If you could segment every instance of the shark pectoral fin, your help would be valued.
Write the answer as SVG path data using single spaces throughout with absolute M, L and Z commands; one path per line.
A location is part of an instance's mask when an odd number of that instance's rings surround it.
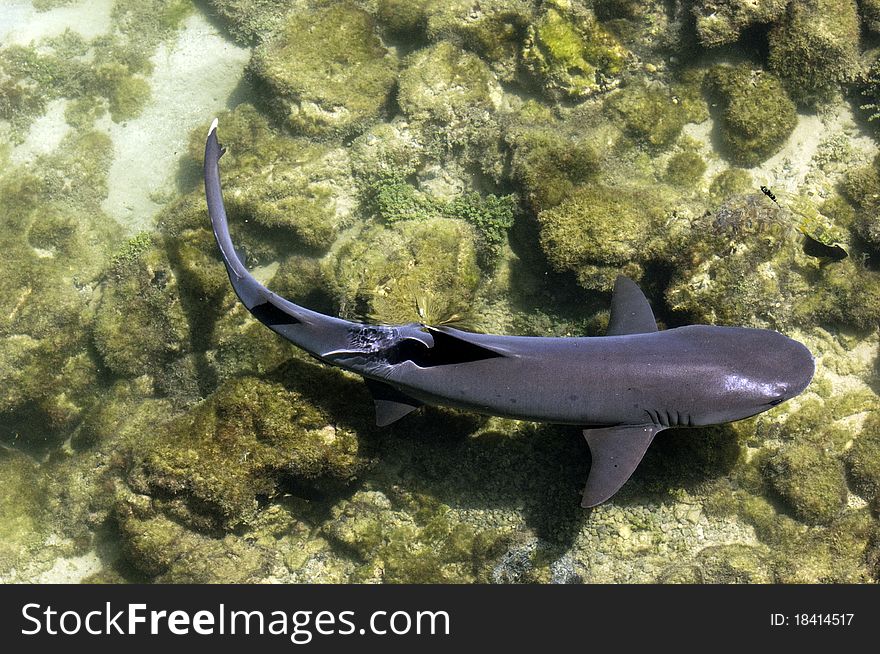
M 655 318 L 647 299 L 637 284 L 627 277 L 621 275 L 616 278 L 612 296 L 611 316 L 606 334 L 612 336 L 641 333 L 652 333 L 658 331 Z
M 591 451 L 592 463 L 582 500 L 582 507 L 586 508 L 595 506 L 607 500 L 619 490 L 630 477 L 641 460 L 654 437 L 663 428 L 648 424 L 649 425 L 622 425 L 606 428 L 584 429 L 583 433 Z
M 369 379 L 364 380 L 373 397 L 376 411 L 376 426 L 384 427 L 402 418 L 421 406 L 421 402 L 410 397 L 385 383 Z

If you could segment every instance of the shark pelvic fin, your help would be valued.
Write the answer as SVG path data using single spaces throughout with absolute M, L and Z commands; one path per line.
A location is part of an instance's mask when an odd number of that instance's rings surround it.
M 641 460 L 657 432 L 664 428 L 645 423 L 645 425 L 621 425 L 612 427 L 582 430 L 591 451 L 592 463 L 582 500 L 582 507 L 586 508 L 595 506 L 607 500 L 619 490 L 630 477 Z
M 376 426 L 384 427 L 393 423 L 420 407 L 422 403 L 410 397 L 385 383 L 369 379 L 364 380 L 373 397 L 376 411 Z
M 613 290 L 610 322 L 607 331 L 607 336 L 615 336 L 640 333 L 652 333 L 658 331 L 655 318 L 647 299 L 637 284 L 630 279 L 622 275 L 617 277 Z

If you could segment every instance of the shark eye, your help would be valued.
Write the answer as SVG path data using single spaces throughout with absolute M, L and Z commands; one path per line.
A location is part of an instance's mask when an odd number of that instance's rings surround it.
M 784 397 L 780 397 L 769 402 L 770 406 L 775 406 L 781 404 L 785 399 Z

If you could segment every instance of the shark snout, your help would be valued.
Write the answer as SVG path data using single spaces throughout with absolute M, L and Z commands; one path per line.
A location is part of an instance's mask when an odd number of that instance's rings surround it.
M 777 380 L 776 396 L 768 404 L 775 405 L 792 398 L 803 392 L 810 384 L 815 371 L 815 363 L 813 355 L 808 348 L 796 340 L 783 336 L 785 340 L 784 346 L 779 349 L 777 356 L 780 361 Z

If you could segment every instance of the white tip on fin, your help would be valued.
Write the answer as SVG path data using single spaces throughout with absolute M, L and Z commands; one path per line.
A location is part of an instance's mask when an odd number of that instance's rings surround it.
M 214 118 L 209 129 L 208 135 L 210 136 L 210 134 L 216 130 L 218 126 L 218 119 Z

